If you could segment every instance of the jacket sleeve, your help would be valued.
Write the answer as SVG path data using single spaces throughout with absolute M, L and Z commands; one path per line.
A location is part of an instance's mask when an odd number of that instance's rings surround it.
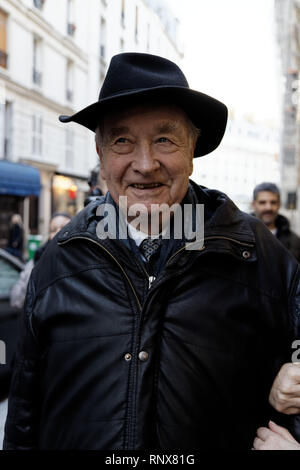
M 5 432 L 3 446 L 3 450 L 30 450 L 38 448 L 38 432 L 37 428 L 38 418 L 38 382 L 37 377 L 39 358 L 39 350 L 38 343 L 32 328 L 32 307 L 34 300 L 34 286 L 32 281 L 30 280 L 26 297 L 24 312 L 21 319 L 20 332 L 13 372 L 8 403 L 8 412 L 5 427 Z

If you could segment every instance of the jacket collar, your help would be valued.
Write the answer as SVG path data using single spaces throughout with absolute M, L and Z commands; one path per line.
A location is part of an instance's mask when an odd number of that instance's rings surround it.
M 223 192 L 206 188 L 198 185 L 192 181 L 190 181 L 196 197 L 196 202 L 204 204 L 205 210 L 205 222 L 204 231 L 205 237 L 212 236 L 222 236 L 235 239 L 239 241 L 254 244 L 255 242 L 255 236 L 248 220 L 248 215 L 238 209 L 238 208 L 230 198 Z
M 277 229 L 280 234 L 289 234 L 290 232 L 290 224 L 287 218 L 280 214 L 278 214 L 275 220 L 275 225 Z
M 242 242 L 255 244 L 255 236 L 248 220 L 248 215 L 239 210 L 230 198 L 225 194 L 219 191 L 206 188 L 198 185 L 190 179 L 189 192 L 189 202 L 204 204 L 205 216 L 205 220 L 204 233 L 205 237 L 221 236 L 233 239 Z M 90 203 L 69 222 L 59 234 L 57 239 L 59 243 L 67 241 L 71 238 L 81 236 L 91 238 L 100 243 L 105 241 L 99 239 L 96 234 L 96 227 L 101 218 L 96 215 L 97 209 L 101 204 L 114 203 L 112 198 L 109 192 L 97 200 Z

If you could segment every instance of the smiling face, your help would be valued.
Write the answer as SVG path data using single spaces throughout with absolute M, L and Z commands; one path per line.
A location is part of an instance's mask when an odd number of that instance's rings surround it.
M 169 206 L 181 202 L 188 189 L 188 181 L 193 169 L 193 155 L 196 142 L 196 138 L 191 129 L 191 124 L 186 115 L 180 108 L 170 105 L 155 106 L 150 104 L 145 106 L 138 106 L 118 113 L 114 112 L 106 116 L 101 126 L 101 142 L 96 144 L 100 160 L 102 178 L 106 181 L 109 192 L 117 204 L 120 196 L 127 196 L 127 207 L 140 202 L 146 207 L 149 215 L 151 208 L 151 204 L 165 204 Z

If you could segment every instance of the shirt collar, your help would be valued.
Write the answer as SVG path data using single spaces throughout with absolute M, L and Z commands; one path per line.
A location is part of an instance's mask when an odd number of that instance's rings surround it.
M 145 239 L 149 237 L 149 235 L 143 232 L 138 230 L 131 224 L 127 222 L 128 232 L 131 237 L 135 242 L 137 246 L 141 246 L 140 245 Z M 167 231 L 167 229 L 163 229 L 161 233 L 156 236 L 152 236 L 151 238 L 153 239 L 158 238 L 165 235 Z

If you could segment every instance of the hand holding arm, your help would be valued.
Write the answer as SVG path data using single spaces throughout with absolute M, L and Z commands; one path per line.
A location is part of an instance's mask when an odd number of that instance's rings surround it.
M 288 363 L 283 365 L 275 379 L 269 396 L 269 402 L 279 412 L 290 415 L 300 413 L 300 363 Z

